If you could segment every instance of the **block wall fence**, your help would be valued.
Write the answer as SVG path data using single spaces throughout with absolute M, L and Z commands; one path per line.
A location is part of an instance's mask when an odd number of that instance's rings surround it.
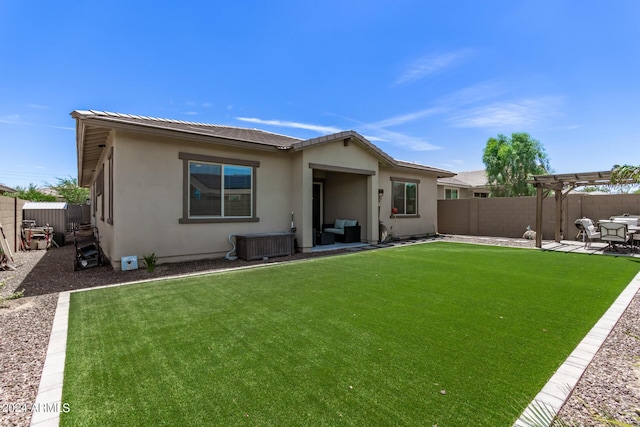
M 0 196 L 0 223 L 12 251 L 15 252 L 19 249 L 20 235 L 22 220 L 22 209 L 26 201 L 19 199 L 10 197 Z M 1 233 L 0 238 L 2 238 Z
M 536 216 L 536 197 L 516 197 L 512 198 L 480 198 L 449 200 L 438 200 L 438 233 L 447 234 L 517 238 L 521 238 L 529 225 L 535 232 Z M 563 199 L 563 212 L 561 230 L 563 239 L 575 239 L 578 231 L 573 222 L 578 218 L 587 217 L 595 221 L 626 213 L 640 215 L 640 194 L 589 195 L 569 194 Z M 555 231 L 555 199 L 552 194 L 543 200 L 543 213 L 542 236 L 543 240 L 553 240 Z

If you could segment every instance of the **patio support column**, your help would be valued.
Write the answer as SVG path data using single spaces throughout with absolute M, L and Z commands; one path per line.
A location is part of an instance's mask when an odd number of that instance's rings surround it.
M 379 229 L 378 187 L 378 179 L 377 175 L 369 175 L 367 178 L 367 195 L 366 202 L 367 208 L 366 227 L 364 239 L 366 241 L 370 244 L 374 244 L 378 242 Z
M 537 190 L 536 209 L 536 247 L 541 249 L 542 243 L 542 213 L 543 193 L 543 189 L 541 185 L 536 185 Z
M 562 212 L 562 186 L 557 186 L 554 188 L 555 196 L 555 242 L 560 243 L 561 239 Z

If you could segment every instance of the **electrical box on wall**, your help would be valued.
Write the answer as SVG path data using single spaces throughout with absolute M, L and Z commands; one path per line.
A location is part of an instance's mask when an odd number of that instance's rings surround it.
M 122 271 L 135 270 L 139 269 L 138 268 L 138 261 L 137 256 L 125 256 L 121 258 L 121 267 Z

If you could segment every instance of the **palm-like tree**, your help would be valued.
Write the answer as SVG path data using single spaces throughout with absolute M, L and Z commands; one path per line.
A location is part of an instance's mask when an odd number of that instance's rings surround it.
M 611 183 L 616 184 L 629 183 L 629 181 L 640 183 L 640 165 L 632 166 L 634 165 L 617 165 L 612 169 L 611 178 Z

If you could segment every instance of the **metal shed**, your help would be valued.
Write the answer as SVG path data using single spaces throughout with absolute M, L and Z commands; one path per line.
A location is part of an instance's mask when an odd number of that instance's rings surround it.
M 44 226 L 48 224 L 57 232 L 65 233 L 67 231 L 68 217 L 67 202 L 26 202 L 23 207 L 23 220 L 34 220 L 38 226 Z

